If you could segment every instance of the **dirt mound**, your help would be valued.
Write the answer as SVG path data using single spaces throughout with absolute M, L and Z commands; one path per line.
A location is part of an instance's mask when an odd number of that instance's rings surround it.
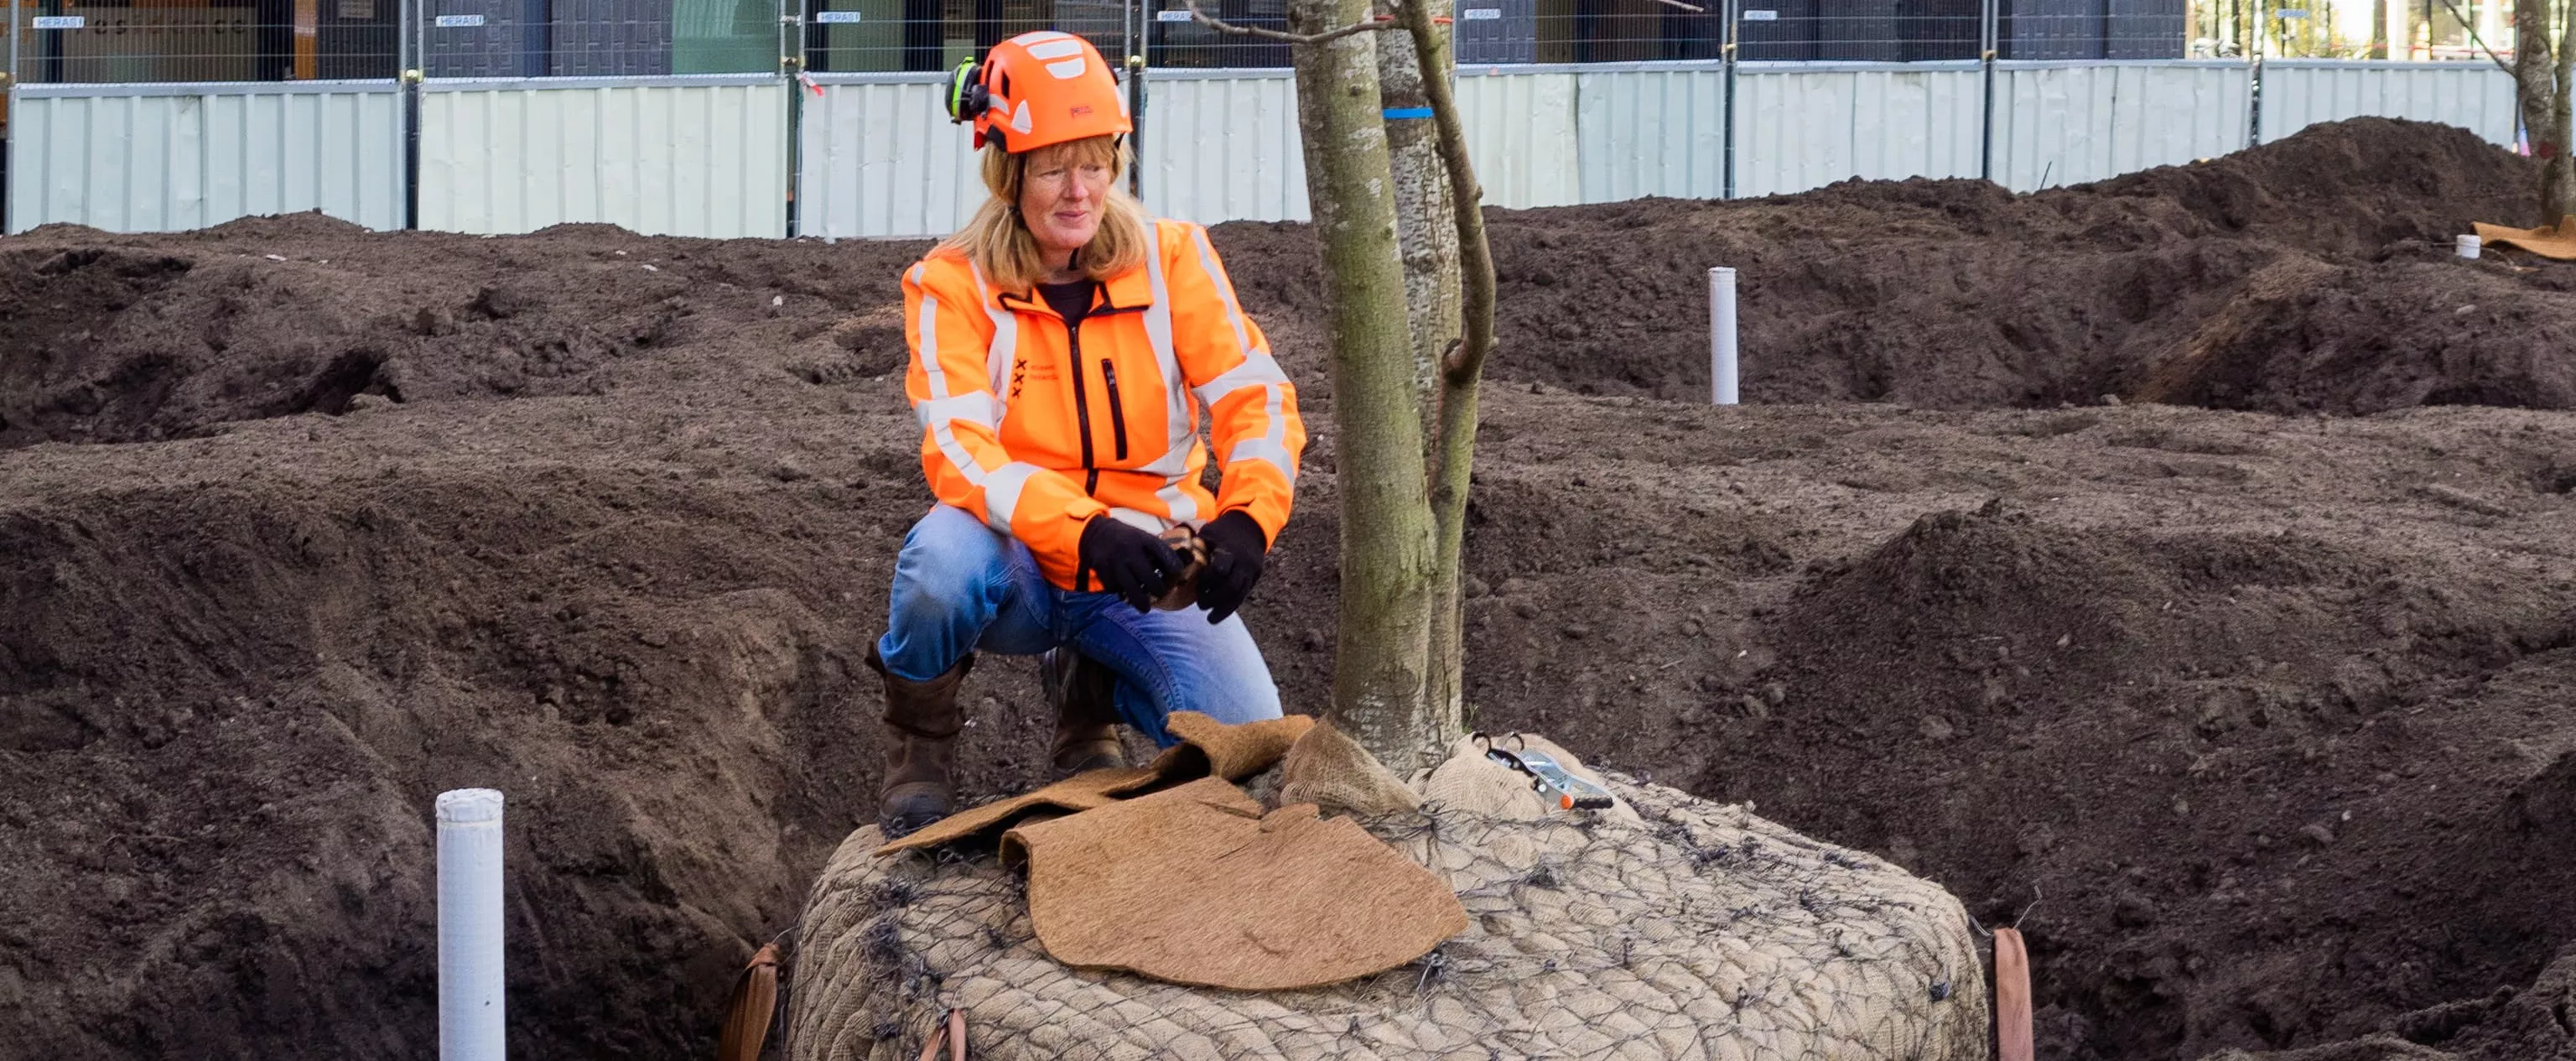
M 390 401 L 595 393 L 620 385 L 682 392 L 723 381 L 664 376 L 639 356 L 661 348 L 720 341 L 705 330 L 747 329 L 761 340 L 758 367 L 820 382 L 882 373 L 902 363 L 900 323 L 846 318 L 850 309 L 899 301 L 896 277 L 921 249 L 913 244 L 730 243 L 648 239 L 607 226 L 563 226 L 506 241 L 437 233 L 375 234 L 316 214 L 241 219 L 196 233 L 147 237 L 112 236 L 72 226 L 51 226 L 12 240 L 21 247 L 0 254 L 0 292 L 17 310 L 0 321 L 0 342 L 14 353 L 0 369 L 0 448 L 43 441 L 116 442 L 192 436 L 221 423 L 315 412 L 337 415 L 365 395 Z
M 2226 158 L 2017 198 L 1981 181 L 1848 182 L 1810 193 L 1739 202 L 1647 200 L 1491 215 L 1500 290 L 1496 376 L 1593 392 L 1703 401 L 1707 385 L 1707 268 L 1738 267 L 1744 396 L 1756 402 L 1887 401 L 1938 407 L 2093 405 L 2103 394 L 2229 407 L 2359 413 L 2441 400 L 2558 408 L 2575 401 L 2559 351 L 2576 318 L 2561 271 L 2517 272 L 2501 261 L 2447 261 L 2451 237 L 2475 221 L 2526 217 L 2534 210 L 2535 165 L 2453 127 L 2378 119 L 2329 124 Z M 1320 280 L 1303 226 L 1233 225 L 1220 230 L 1229 251 L 1293 264 L 1244 273 L 1254 311 L 1305 317 L 1320 311 Z M 2246 320 L 2243 334 L 2206 335 L 2211 318 Z M 2336 382 L 2318 385 L 2297 373 L 2332 361 Z M 2230 386 L 2176 384 L 2205 373 L 2244 381 Z
M 2204 322 L 2180 355 L 2156 366 L 2130 393 L 2143 400 L 2289 413 L 2308 411 L 2361 414 L 2422 405 L 2466 404 L 2576 409 L 2576 313 L 2563 276 L 2534 281 L 2439 260 L 2396 262 L 2367 267 L 2330 265 L 2313 259 L 2280 260 L 2250 277 L 2239 295 Z
M 2576 673 L 2576 593 L 2365 542 L 2290 535 L 2052 525 L 2002 507 L 1928 515 L 1857 563 L 1828 570 L 1781 615 L 1779 682 L 1792 708 L 1730 733 L 1726 765 L 1706 782 L 1875 849 L 1917 852 L 1987 920 L 2022 920 L 2036 947 L 2060 955 L 2041 986 L 2056 1057 L 2191 1056 L 2222 1045 L 2311 1042 L 2396 1017 L 2414 996 L 2470 994 L 2527 977 L 2564 937 L 2565 847 L 2535 857 L 2528 806 L 2556 798 L 2546 771 L 2526 783 L 2528 745 L 2461 749 L 2462 733 L 2519 727 Z M 2278 948 L 2329 926 L 2333 942 L 2325 960 L 2283 960 Z M 2439 933 L 2406 912 L 2427 901 L 2446 911 Z M 1916 765 L 1894 776 L 1878 769 L 1892 753 Z
M 2467 230 L 2462 218 L 2485 220 L 2489 215 L 2525 217 L 2537 212 L 2536 164 L 2455 126 L 2382 118 L 2361 118 L 2312 126 L 2288 138 L 2193 165 L 2152 169 L 2048 195 L 2060 200 L 2085 196 L 2154 201 L 2156 210 L 2178 209 L 2221 231 L 2241 231 L 2304 250 L 2340 257 L 2374 258 L 2394 245 L 2428 241 L 2447 247 L 2452 237 Z

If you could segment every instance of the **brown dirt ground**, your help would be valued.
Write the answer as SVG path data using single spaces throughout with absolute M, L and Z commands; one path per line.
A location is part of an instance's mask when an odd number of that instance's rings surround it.
M 1954 889 L 1987 924 L 2021 922 L 2038 960 L 2044 1057 L 2133 1061 L 2295 1048 L 2293 1058 L 2576 1059 L 2576 414 L 2574 271 L 2442 257 L 2470 219 L 2517 222 L 2529 164 L 2437 127 L 2355 121 L 2232 158 L 2018 199 L 1973 182 L 1864 183 L 1739 204 L 1658 201 L 1493 215 L 1506 306 L 1471 525 L 1470 690 L 1482 727 L 1543 729 L 1581 752 L 1890 856 Z M 792 922 L 812 872 L 871 805 L 878 747 L 863 666 L 900 534 L 927 503 L 900 389 L 896 273 L 922 245 L 650 239 L 588 226 L 512 238 L 378 234 L 302 216 L 159 237 L 56 228 L 0 241 L 0 1034 L 31 1056 L 420 1056 L 435 1048 L 429 799 L 442 788 L 492 784 L 511 795 L 512 1035 L 523 1056 L 663 1056 L 707 1052 L 733 966 Z M 1319 709 L 1329 688 L 1335 508 L 1317 267 L 1299 226 L 1231 225 L 1216 240 L 1308 398 L 1313 445 L 1299 514 L 1247 613 L 1294 708 Z M 976 795 L 1025 787 L 1041 764 L 1044 719 L 1026 663 L 978 669 L 963 760 Z M 1703 282 L 1708 264 L 1744 268 L 1749 407 L 1705 408 Z

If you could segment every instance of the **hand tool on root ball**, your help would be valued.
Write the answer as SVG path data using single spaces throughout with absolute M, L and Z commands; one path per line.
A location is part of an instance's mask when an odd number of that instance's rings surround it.
M 1595 810 L 1611 808 L 1614 800 L 1605 789 L 1567 771 L 1549 754 L 1525 748 L 1503 748 L 1488 735 L 1479 732 L 1474 737 L 1489 758 L 1529 777 L 1535 790 L 1562 810 L 1586 809 Z

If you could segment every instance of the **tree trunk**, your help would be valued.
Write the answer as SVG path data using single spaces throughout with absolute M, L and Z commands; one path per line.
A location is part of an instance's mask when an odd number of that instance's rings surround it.
M 2551 4 L 2544 0 L 2527 0 L 2515 6 L 2515 74 L 2519 115 L 2534 154 L 2544 162 L 2539 195 L 2541 223 L 2552 224 L 2567 211 L 2569 142 L 2562 119 L 2563 105 L 2556 71 L 2559 48 L 2554 47 L 2551 32 Z
M 2576 39 L 2576 11 L 2563 1 L 2557 5 L 2562 28 L 2555 58 L 2553 84 L 2554 90 L 2549 113 L 2548 137 L 2555 147 L 2546 157 L 2542 178 L 2541 213 L 2544 224 L 2555 226 L 2576 210 L 2576 158 L 2571 158 L 2571 145 L 2576 145 L 2576 135 L 2571 135 L 2571 103 L 2576 100 Z
M 2371 45 L 2366 57 L 2373 59 L 2387 59 L 2390 53 L 2388 7 L 2391 0 L 2368 0 L 2372 5 Z
M 1300 127 L 1314 223 L 1321 238 L 1333 351 L 1336 477 L 1341 518 L 1339 610 L 1332 719 L 1384 761 L 1408 765 L 1439 732 L 1423 708 L 1433 597 L 1433 527 L 1424 464 L 1424 441 L 1408 337 L 1388 147 L 1381 113 L 1374 41 L 1364 34 L 1293 47 Z M 1291 32 L 1316 34 L 1368 18 L 1368 0 L 1291 0 L 1287 12 Z
M 1415 48 L 1407 36 L 1390 32 L 1369 34 L 1375 40 L 1381 105 L 1388 112 L 1403 115 L 1386 121 L 1410 339 L 1421 418 L 1426 439 L 1436 430 L 1440 371 L 1460 336 L 1456 233 L 1447 173 L 1441 166 L 1436 131 L 1431 121 L 1410 115 L 1429 110 Z M 1444 0 L 1420 0 L 1434 5 L 1444 16 L 1448 7 Z M 1393 14 L 1382 1 L 1375 6 L 1378 14 Z
M 1442 158 L 1437 124 L 1426 116 L 1430 109 L 1419 48 L 1409 35 L 1386 32 L 1376 36 L 1381 100 L 1386 111 L 1400 115 L 1387 121 L 1417 398 L 1425 440 L 1433 440 L 1423 457 L 1435 483 L 1444 458 L 1443 426 L 1452 400 L 1446 393 L 1445 369 L 1462 341 L 1458 231 L 1451 178 Z M 1419 750 L 1436 755 L 1465 730 L 1460 599 L 1461 574 L 1459 544 L 1440 522 L 1438 485 L 1432 498 L 1436 534 L 1429 645 L 1423 694 L 1426 732 L 1448 736 Z M 1436 18 L 1449 13 L 1447 0 L 1417 0 Z M 1466 411 L 1472 418 L 1474 397 L 1470 387 Z M 1387 760 L 1403 771 L 1411 762 Z M 1444 66 L 1436 75 L 1446 84 L 1448 72 Z
M 1426 75 L 1423 84 L 1452 201 L 1461 297 L 1461 335 L 1456 356 L 1443 358 L 1431 506 L 1436 529 L 1437 599 L 1432 636 L 1433 685 L 1426 690 L 1431 707 L 1453 736 L 1464 730 L 1462 600 L 1464 519 L 1472 480 L 1473 450 L 1478 424 L 1477 390 L 1483 365 L 1495 345 L 1496 276 L 1481 211 L 1481 199 L 1449 75 L 1453 65 L 1447 39 L 1439 30 L 1430 3 L 1407 4 L 1401 14 Z

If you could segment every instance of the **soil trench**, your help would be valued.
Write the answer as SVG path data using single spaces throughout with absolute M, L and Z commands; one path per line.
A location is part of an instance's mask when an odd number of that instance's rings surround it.
M 2299 1050 L 2282 1058 L 2576 1059 L 2576 483 L 2576 269 L 2448 251 L 2472 219 L 2529 225 L 2533 165 L 2451 128 L 2360 119 L 2210 162 L 2016 198 L 1981 182 L 1848 183 L 1793 197 L 1492 212 L 1503 309 L 1470 518 L 1469 693 L 1479 728 L 1545 731 L 1589 759 L 1730 800 L 1820 837 L 1886 854 L 2031 938 L 2044 1057 L 2124 1061 Z M 0 1013 L 0 1032 L 29 1056 L 424 1056 L 436 1043 L 431 797 L 470 784 L 509 794 L 511 1037 L 525 1056 L 702 1056 L 738 963 L 790 926 L 831 846 L 872 813 L 881 746 L 866 652 L 903 534 L 930 502 L 901 385 L 900 271 L 925 244 L 662 240 L 586 225 L 509 238 L 379 233 L 302 215 L 143 237 L 56 226 L 0 241 Z M 1322 279 L 1303 225 L 1232 224 L 1214 242 L 1302 394 L 1311 431 L 1297 512 L 1245 614 L 1293 710 L 1321 711 L 1330 693 L 1336 502 Z M 1048 722 L 1027 661 L 989 659 L 968 683 L 963 785 L 977 799 L 1040 780 Z M 1741 269 L 1747 407 L 1706 408 L 1705 269 Z

